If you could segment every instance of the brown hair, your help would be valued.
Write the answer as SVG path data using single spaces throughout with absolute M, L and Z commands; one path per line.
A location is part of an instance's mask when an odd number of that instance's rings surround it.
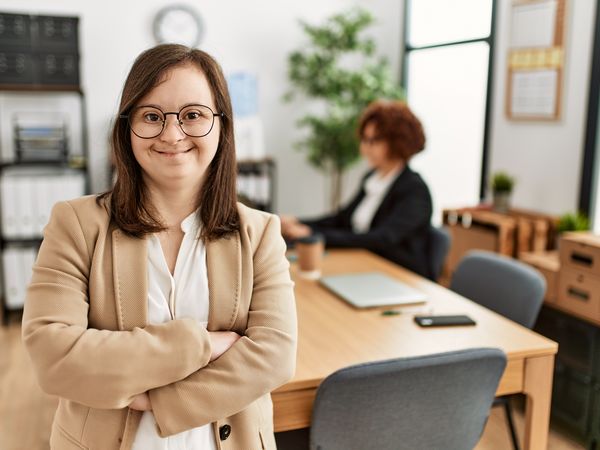
M 425 135 L 421 123 L 404 102 L 388 100 L 377 100 L 368 105 L 362 114 L 359 121 L 358 133 L 361 138 L 368 123 L 373 123 L 376 129 L 378 136 L 388 142 L 390 151 L 390 157 L 400 159 L 407 161 L 414 155 L 423 150 L 425 143 Z
M 138 101 L 157 85 L 162 79 L 167 71 L 186 64 L 192 64 L 203 72 L 212 91 L 217 112 L 222 113 L 219 141 L 218 149 L 208 168 L 202 188 L 198 194 L 199 214 L 202 225 L 201 236 L 202 240 L 213 240 L 227 235 L 239 230 L 239 220 L 236 202 L 236 177 L 237 171 L 233 130 L 233 123 L 231 102 L 226 82 L 219 64 L 208 53 L 176 44 L 162 44 L 149 49 L 140 54 L 133 64 L 124 85 L 119 108 L 119 115 L 113 126 L 111 140 L 114 164 L 116 171 L 116 181 L 112 189 L 98 196 L 97 201 L 110 198 L 109 210 L 112 219 L 120 229 L 131 236 L 142 237 L 147 234 L 165 230 L 166 226 L 157 218 L 157 212 L 150 203 L 145 187 L 140 166 L 134 156 L 131 144 L 130 133 L 127 120 L 120 117 L 128 114 Z

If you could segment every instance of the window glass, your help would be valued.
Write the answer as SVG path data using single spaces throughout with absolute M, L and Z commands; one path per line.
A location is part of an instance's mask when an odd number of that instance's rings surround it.
M 408 104 L 422 122 L 427 138 L 425 150 L 413 158 L 410 165 L 423 176 L 431 191 L 434 204 L 433 223 L 440 224 L 442 209 L 477 204 L 479 200 L 488 72 L 489 44 L 483 42 L 411 51 L 408 55 L 408 77 L 407 81 Z
M 481 38 L 487 38 L 490 34 L 492 7 L 492 0 L 415 0 L 409 2 L 408 13 L 408 36 L 407 43 L 413 47 L 425 46 L 449 42 L 469 40 Z

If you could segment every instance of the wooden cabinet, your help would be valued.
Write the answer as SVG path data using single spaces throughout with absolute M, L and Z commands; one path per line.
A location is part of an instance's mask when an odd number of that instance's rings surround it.
M 443 210 L 443 223 L 448 228 L 452 241 L 446 264 L 443 273 L 442 280 L 448 282 L 458 263 L 468 251 L 477 249 L 490 251 L 516 257 L 524 252 L 538 252 L 553 249 L 555 242 L 556 217 L 523 210 L 515 209 L 510 210 L 506 213 L 500 213 L 484 206 L 468 208 L 449 209 Z
M 519 255 L 520 260 L 536 268 L 544 277 L 546 281 L 546 287 L 545 303 L 554 304 L 556 303 L 558 291 L 558 280 L 560 268 L 559 251 L 547 251 L 545 252 L 524 252 Z
M 561 308 L 578 316 L 594 322 L 595 323 L 600 323 L 600 278 L 568 267 L 562 267 L 560 271 L 558 293 L 556 304 Z
M 557 306 L 564 310 L 600 326 L 600 236 L 589 233 L 568 233 L 560 240 L 560 270 L 558 287 Z
M 600 277 L 600 236 L 585 232 L 573 232 L 571 233 L 566 233 L 561 240 L 560 247 L 560 256 L 562 264 L 570 267 L 576 270 Z

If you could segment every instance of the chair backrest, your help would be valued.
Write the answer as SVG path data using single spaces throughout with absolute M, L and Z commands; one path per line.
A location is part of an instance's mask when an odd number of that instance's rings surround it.
M 479 250 L 470 252 L 461 259 L 451 279 L 450 289 L 520 324 L 530 328 L 534 325 L 540 310 L 546 290 L 546 282 L 542 275 L 532 267 L 521 262 L 498 254 Z
M 339 370 L 325 379 L 318 389 L 314 404 L 310 436 L 310 450 L 361 450 L 365 449 L 392 450 L 417 450 L 426 449 L 463 450 L 472 449 L 478 441 L 485 425 L 499 381 L 506 364 L 506 356 L 500 349 L 472 349 L 426 356 L 396 359 L 353 366 Z
M 430 279 L 433 281 L 437 281 L 441 273 L 442 269 L 450 248 L 451 240 L 450 234 L 446 228 L 438 228 L 431 225 L 428 232 L 429 258 L 428 256 L 430 273 Z

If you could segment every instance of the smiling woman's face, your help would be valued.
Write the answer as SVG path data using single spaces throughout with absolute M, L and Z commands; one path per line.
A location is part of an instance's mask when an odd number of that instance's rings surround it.
M 130 131 L 133 153 L 142 170 L 143 176 L 147 187 L 163 190 L 177 188 L 182 186 L 200 189 L 207 169 L 218 149 L 221 122 L 216 116 L 210 133 L 202 137 L 191 137 L 185 134 L 179 125 L 174 114 L 167 114 L 164 129 L 159 136 L 149 139 L 143 139 Z M 207 106 L 217 113 L 212 92 L 203 71 L 192 65 L 184 65 L 168 70 L 162 81 L 140 100 L 136 106 L 152 106 L 166 112 L 178 112 L 187 105 L 198 104 Z

